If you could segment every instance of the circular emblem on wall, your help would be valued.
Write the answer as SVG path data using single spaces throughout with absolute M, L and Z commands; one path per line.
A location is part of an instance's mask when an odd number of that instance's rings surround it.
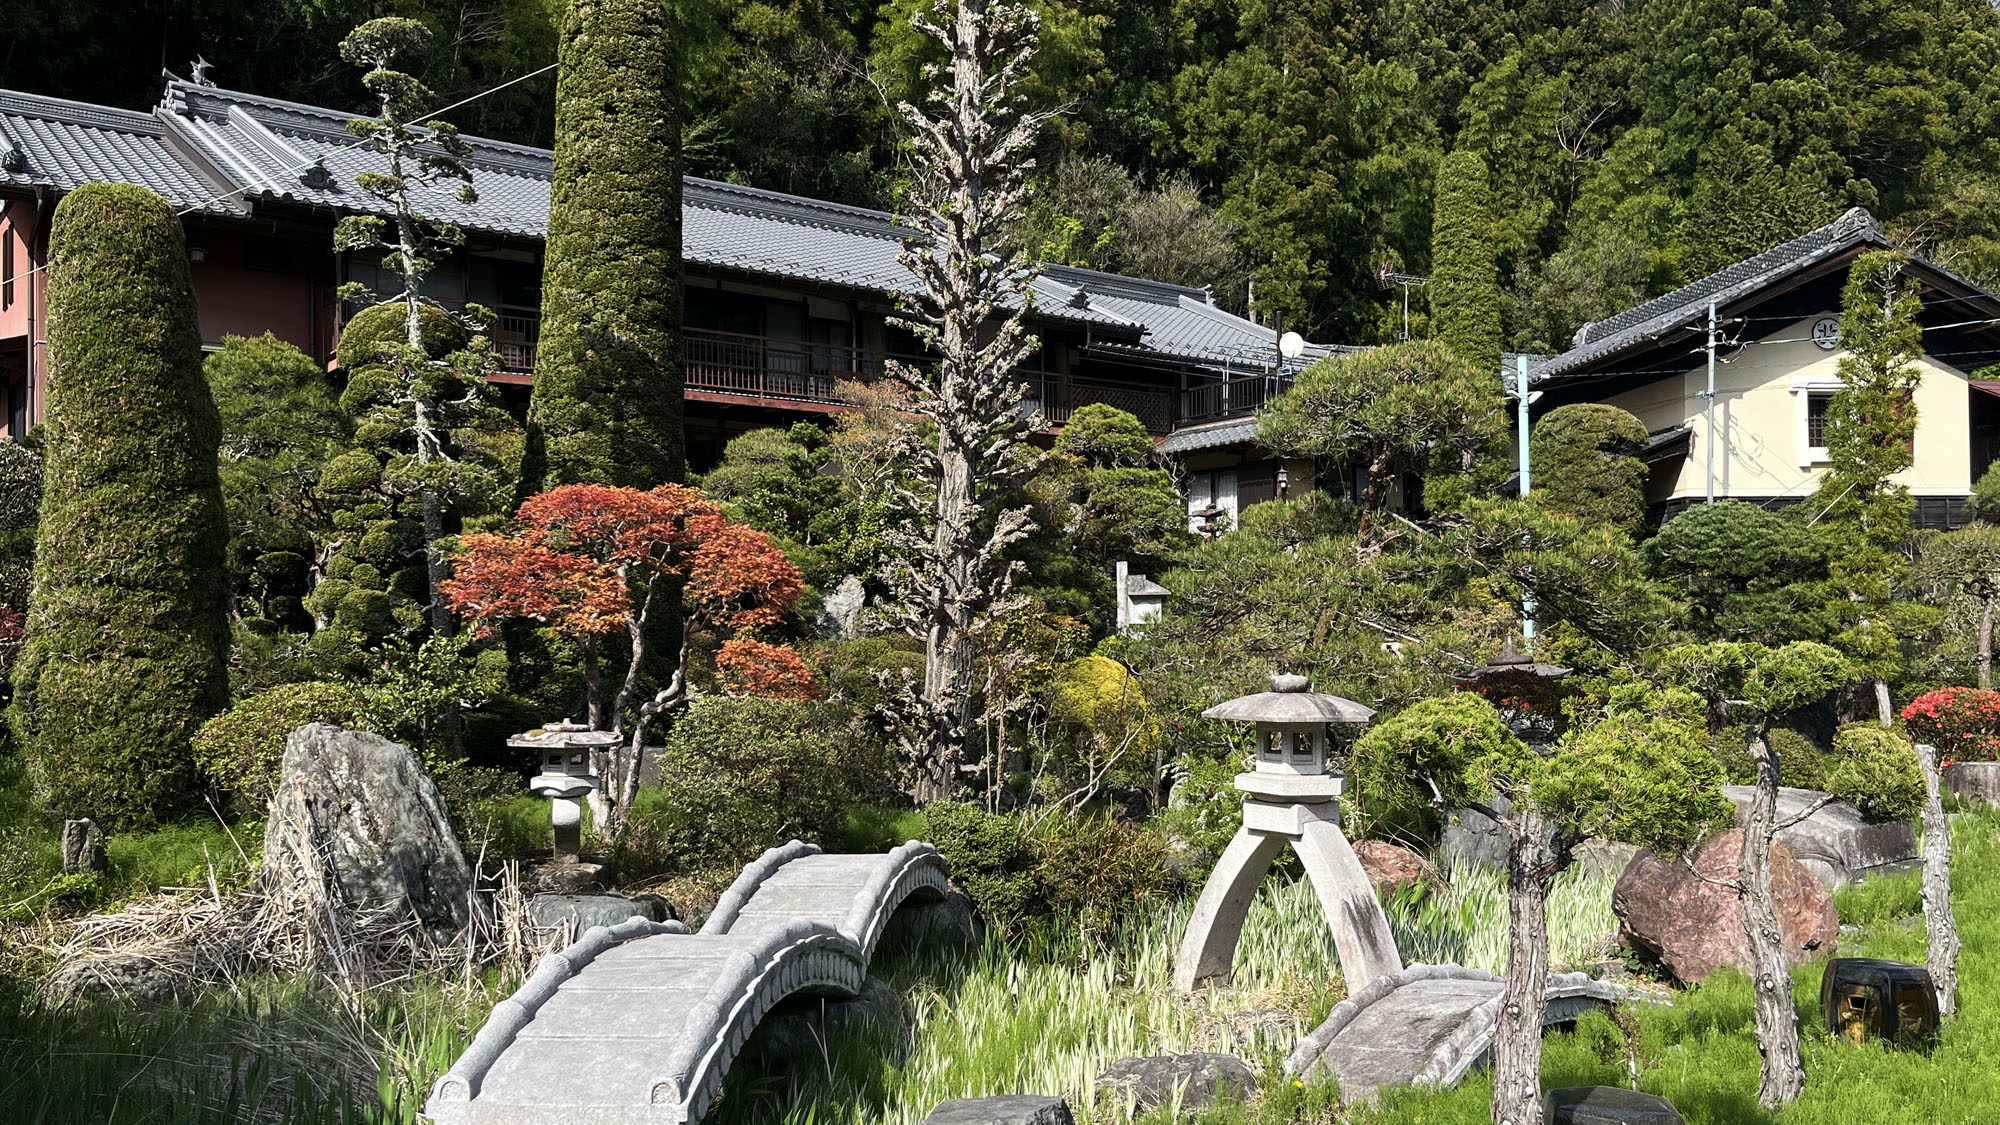
M 1841 334 L 1839 320 L 1831 315 L 1815 320 L 1810 334 L 1814 343 L 1823 350 L 1832 351 L 1839 347 Z

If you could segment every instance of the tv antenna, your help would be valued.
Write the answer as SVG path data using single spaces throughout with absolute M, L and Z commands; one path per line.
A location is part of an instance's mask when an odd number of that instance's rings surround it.
M 1407 341 L 1411 338 L 1410 327 L 1410 292 L 1413 287 L 1429 284 L 1430 278 L 1396 272 L 1392 263 L 1384 262 L 1375 274 L 1379 290 L 1386 291 L 1393 287 L 1400 286 L 1402 291 L 1402 327 L 1398 341 Z

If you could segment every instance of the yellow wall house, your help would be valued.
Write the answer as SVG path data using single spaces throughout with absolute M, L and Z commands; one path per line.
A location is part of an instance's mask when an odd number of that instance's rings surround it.
M 1826 464 L 1823 432 L 1826 402 L 1840 386 L 1839 303 L 1850 263 L 1863 252 L 1894 247 L 1867 212 L 1857 207 L 1830 224 L 1661 297 L 1581 329 L 1569 351 L 1541 362 L 1531 370 L 1534 414 L 1573 402 L 1603 402 L 1622 407 L 1640 418 L 1654 434 L 1643 456 L 1653 464 L 1647 496 L 1657 517 L 1668 518 L 1711 494 L 1715 496 L 1782 505 L 1809 499 Z M 2000 299 L 1932 263 L 1912 258 L 1908 274 L 1922 286 L 1926 354 L 1916 400 L 1919 416 L 1912 468 L 1899 476 L 1916 498 L 1919 527 L 1956 527 L 1966 522 L 1965 499 L 2000 447 L 2000 383 L 1975 382 L 1968 374 L 2000 361 Z M 1709 409 L 1708 323 L 1711 302 L 1717 321 L 1712 442 Z

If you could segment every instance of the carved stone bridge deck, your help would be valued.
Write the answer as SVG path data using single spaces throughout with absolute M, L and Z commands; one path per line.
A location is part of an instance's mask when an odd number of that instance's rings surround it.
M 469 1048 L 435 1086 L 425 1111 L 437 1125 L 526 1125 L 587 1121 L 597 1125 L 696 1122 L 708 1112 L 734 1057 L 772 1006 L 791 995 L 853 996 L 861 989 L 872 953 L 890 916 L 909 895 L 943 896 L 947 867 L 933 846 L 913 841 L 884 855 L 828 855 L 794 840 L 749 864 L 721 899 L 699 935 L 678 924 L 638 920 L 591 930 L 569 948 L 548 957 L 515 995 L 497 1005 Z
M 1380 1088 L 1412 1084 L 1453 1085 L 1484 1058 L 1492 1043 L 1503 998 L 1504 979 L 1476 969 L 1418 964 L 1374 981 L 1339 1004 L 1286 1062 L 1288 1072 L 1304 1075 L 1326 1067 L 1339 1079 L 1343 1099 L 1351 1103 L 1371 1101 Z M 1545 1026 L 1571 1022 L 1591 1007 L 1611 1004 L 1624 994 L 1619 987 L 1578 973 L 1550 975 Z

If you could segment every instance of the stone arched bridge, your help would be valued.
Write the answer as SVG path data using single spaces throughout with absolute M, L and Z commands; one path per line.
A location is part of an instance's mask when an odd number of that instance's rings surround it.
M 860 991 L 877 941 L 894 910 L 913 893 L 940 898 L 946 891 L 946 865 L 934 847 L 913 841 L 882 855 L 829 855 L 795 840 L 765 853 L 740 873 L 698 935 L 676 922 L 654 923 L 640 919 L 591 930 L 567 949 L 549 956 L 514 996 L 498 1004 L 463 1056 L 437 1083 L 425 1111 L 437 1125 L 534 1125 L 576 1122 L 611 1125 L 697 1122 L 708 1112 L 737 1053 L 770 1008 L 791 995 L 851 997 Z

